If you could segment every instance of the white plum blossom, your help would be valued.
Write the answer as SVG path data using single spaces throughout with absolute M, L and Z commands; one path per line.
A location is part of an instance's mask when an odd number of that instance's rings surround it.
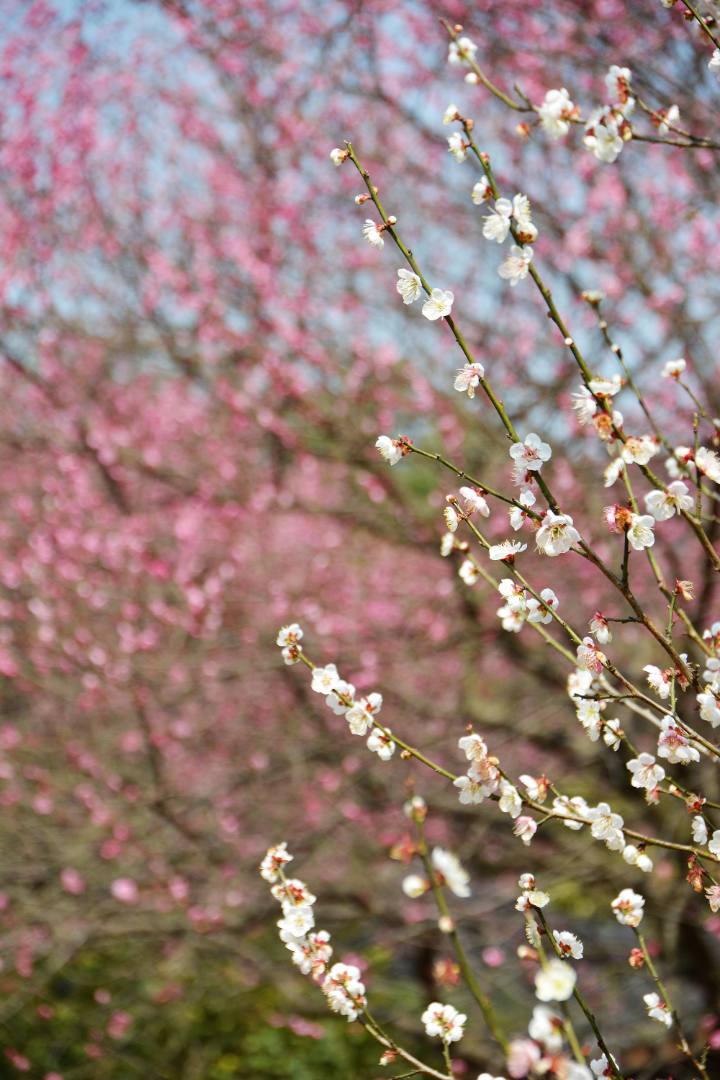
M 588 809 L 586 816 L 591 823 L 591 833 L 593 837 L 604 841 L 610 850 L 620 851 L 624 845 L 623 827 L 624 823 L 622 816 L 612 811 L 608 803 L 602 802 L 596 806 Z
M 464 486 L 459 489 L 459 494 L 462 502 L 463 508 L 468 515 L 474 512 L 478 513 L 484 517 L 489 517 L 490 511 L 488 504 L 482 492 L 475 488 Z
M 665 700 L 670 696 L 671 688 L 672 670 L 662 670 L 655 665 L 644 665 L 643 670 L 646 674 L 648 683 L 661 699 Z
M 569 697 L 573 700 L 581 698 L 589 692 L 592 688 L 593 680 L 593 676 L 591 671 L 585 668 L 578 668 L 569 674 L 567 681 L 567 692 Z
M 643 1000 L 647 1009 L 649 1017 L 663 1024 L 667 1027 L 671 1027 L 673 1023 L 673 1018 L 667 1006 L 657 993 L 654 992 L 643 995 Z
M 601 612 L 596 612 L 590 621 L 589 627 L 591 633 L 599 644 L 609 644 L 612 640 L 612 635 L 607 621 Z
M 653 868 L 652 860 L 642 851 L 633 845 L 626 845 L 622 851 L 623 860 L 629 865 L 635 866 L 640 870 L 647 873 L 651 872 Z
M 520 815 L 522 808 L 522 799 L 516 788 L 510 783 L 503 779 L 500 784 L 500 797 L 498 801 L 498 806 L 501 811 L 507 814 L 514 819 Z
M 331 968 L 323 982 L 321 988 L 327 999 L 329 1007 L 334 1011 L 344 1016 L 350 1021 L 356 1020 L 367 1004 L 365 993 L 365 987 L 360 978 L 361 972 L 356 966 L 337 963 Z
M 314 915 L 311 906 L 302 906 L 304 907 L 289 908 L 277 923 L 278 929 L 286 934 L 291 935 L 297 938 L 302 938 L 314 925 Z
M 532 247 L 523 247 L 512 245 L 508 256 L 498 269 L 498 273 L 500 277 L 510 282 L 511 287 L 516 286 L 518 282 L 526 278 L 528 274 L 530 263 L 534 255 Z
M 525 846 L 529 846 L 533 837 L 537 830 L 537 823 L 531 816 L 523 815 L 516 818 L 513 828 L 513 832 L 516 837 L 520 838 Z
M 575 543 L 580 543 L 580 534 L 574 526 L 572 517 L 565 514 L 558 514 L 549 509 L 544 516 L 541 524 L 535 536 L 536 546 L 540 552 L 550 557 L 556 557 L 569 551 Z
M 577 936 L 567 931 L 552 931 L 556 946 L 563 958 L 581 959 L 583 956 L 583 943 Z
M 612 719 L 605 722 L 603 729 L 603 741 L 612 751 L 617 751 L 621 745 L 623 733 L 619 719 Z
M 686 371 L 686 361 L 683 357 L 674 360 L 668 361 L 664 364 L 661 375 L 665 378 L 673 378 L 677 379 Z
M 632 786 L 640 789 L 653 790 L 665 777 L 665 769 L 657 763 L 653 755 L 643 752 L 636 758 L 629 760 L 626 765 L 632 776 L 631 781 Z
M 460 392 L 467 392 L 469 398 L 473 399 L 475 395 L 475 391 L 484 377 L 484 368 L 482 364 L 476 362 L 471 364 L 466 364 L 463 368 L 458 370 L 454 383 L 454 389 Z
M 612 902 L 611 906 L 617 920 L 620 924 L 635 928 L 639 925 L 643 917 L 645 900 L 642 896 L 629 888 L 624 888 Z
M 523 472 L 534 471 L 539 471 L 544 463 L 551 459 L 552 450 L 549 444 L 543 442 L 535 432 L 530 432 L 523 442 L 516 442 L 509 449 L 509 454 L 515 464 L 516 469 Z
M 712 836 L 708 844 L 708 850 L 713 854 L 720 857 L 720 829 L 713 831 Z
M 454 295 L 452 291 L 433 288 L 429 296 L 423 305 L 422 312 L 423 316 L 431 321 L 435 321 L 439 319 L 450 315 L 454 300 Z
M 513 205 L 507 198 L 500 198 L 495 203 L 493 210 L 484 217 L 483 235 L 486 239 L 501 243 L 505 240 L 509 232 L 513 210 Z
M 699 471 L 705 475 L 709 479 L 716 483 L 720 484 L 720 457 L 715 451 L 704 447 L 700 447 L 695 454 L 695 463 Z
M 641 436 L 629 436 L 625 441 L 621 449 L 621 455 L 624 461 L 629 464 L 633 463 L 641 465 L 647 465 L 652 458 L 659 452 L 659 443 L 652 435 L 643 435 Z
M 591 699 L 579 700 L 576 706 L 577 719 L 586 731 L 591 741 L 597 742 L 601 734 L 602 726 L 601 705 L 598 701 Z
M 535 979 L 535 989 L 537 998 L 542 1002 L 557 1001 L 566 1001 L 572 996 L 577 977 L 576 973 L 572 966 L 556 958 L 548 960 L 546 965 L 537 972 Z
M 605 163 L 613 163 L 622 151 L 624 144 L 617 120 L 612 109 L 602 108 L 595 111 L 586 122 L 584 141 L 585 146 L 590 149 L 598 160 Z
M 591 637 L 587 636 L 582 641 L 581 645 L 577 647 L 577 661 L 578 667 L 587 669 L 588 671 L 600 674 L 607 662 L 606 656 Z
M 562 822 L 564 826 L 572 831 L 579 831 L 587 822 L 587 817 L 588 807 L 584 798 L 580 796 L 558 796 L 553 801 L 553 810 L 564 815 L 572 815 L 569 817 L 563 817 Z
M 447 530 L 451 533 L 455 533 L 457 531 L 460 519 L 457 512 L 453 506 L 448 505 L 443 508 L 443 516 Z
M 306 937 L 297 939 L 289 938 L 285 942 L 286 948 L 290 951 L 292 961 L 300 970 L 302 974 L 317 977 L 324 974 L 333 952 L 330 942 L 330 936 L 327 931 L 322 930 L 308 933 Z
M 466 1015 L 458 1012 L 452 1005 L 432 1002 L 422 1014 L 421 1020 L 424 1025 L 426 1034 L 430 1037 L 438 1038 L 447 1044 L 459 1041 L 462 1037 L 467 1019 Z
M 454 103 L 450 103 L 447 107 L 443 115 L 442 124 L 446 125 L 455 121 L 460 116 L 458 108 Z
M 564 1037 L 564 1018 L 546 1005 L 536 1005 L 533 1010 L 532 1018 L 528 1026 L 528 1033 L 531 1038 L 541 1043 L 547 1050 L 556 1051 L 561 1049 Z
M 280 880 L 280 869 L 289 862 L 293 860 L 293 856 L 287 852 L 287 842 L 282 842 L 269 848 L 260 865 L 260 874 L 262 878 L 270 884 L 274 884 Z
M 323 667 L 317 666 L 312 671 L 311 689 L 316 692 L 327 695 L 334 689 L 340 678 L 336 665 L 331 663 Z
M 474 42 L 468 36 L 463 36 L 449 43 L 448 62 L 452 64 L 460 64 L 468 66 L 473 62 L 477 48 Z
M 471 196 L 472 202 L 476 205 L 481 205 L 492 197 L 492 190 L 486 177 L 482 177 L 472 188 Z
M 550 139 L 555 140 L 561 138 L 568 133 L 571 119 L 576 114 L 576 108 L 570 98 L 568 92 L 565 88 L 547 90 L 543 101 L 537 110 L 542 128 Z
M 527 621 L 530 623 L 536 623 L 549 624 L 552 620 L 552 613 L 558 606 L 559 601 L 556 595 L 552 589 L 546 588 L 541 591 L 539 600 L 533 597 L 529 597 L 526 602 L 527 614 Z
M 694 843 L 703 846 L 707 844 L 708 838 L 708 834 L 707 825 L 702 815 L 695 815 L 692 820 L 692 838 Z
M 430 883 L 424 878 L 419 875 L 413 874 L 407 876 L 403 879 L 401 887 L 404 894 L 412 899 L 418 898 L 426 893 L 430 887 Z
M 371 732 L 366 743 L 368 749 L 372 752 L 376 753 L 382 761 L 389 761 L 392 757 L 396 749 L 396 745 L 392 739 L 392 734 L 389 728 L 385 731 L 376 726 Z
M 333 164 L 338 167 L 347 159 L 349 151 L 338 148 L 333 148 L 330 152 L 329 156 Z
M 653 516 L 649 515 L 640 515 L 633 512 L 630 516 L 630 524 L 627 530 L 627 536 L 629 544 L 634 550 L 639 551 L 653 546 L 655 541 L 654 528 L 655 520 Z
M 605 82 L 609 97 L 612 103 L 618 105 L 624 104 L 628 101 L 631 81 L 631 71 L 627 68 L 616 65 L 612 65 L 605 77 Z
M 707 722 L 714 728 L 720 726 L 720 698 L 714 693 L 708 690 L 697 695 L 696 699 L 700 707 L 700 717 Z
M 464 559 L 458 570 L 458 575 L 467 586 L 473 586 L 478 580 L 480 576 L 480 571 L 471 559 Z
M 526 510 L 532 508 L 536 502 L 536 498 L 531 489 L 526 488 L 519 493 L 517 501 L 522 505 L 511 507 L 509 511 L 509 522 L 514 531 L 518 531 L 528 516 Z
M 378 224 L 370 219 L 366 219 L 362 229 L 362 233 L 364 237 L 370 245 L 381 249 L 384 245 L 383 228 L 382 224 Z
M 448 150 L 452 155 L 454 159 L 457 163 L 461 163 L 465 160 L 467 153 L 467 145 L 461 132 L 455 132 L 447 138 L 448 146 Z
M 647 511 L 658 521 L 667 520 L 674 516 L 676 512 L 693 510 L 693 499 L 686 484 L 680 480 L 675 480 L 664 490 L 653 490 L 644 496 Z
M 352 734 L 359 736 L 365 736 L 373 723 L 373 717 L 381 712 L 383 698 L 380 693 L 372 693 L 354 703 L 344 714 Z M 375 749 L 374 745 L 371 749 Z
M 611 1066 L 606 1055 L 602 1053 L 601 1057 L 594 1059 L 589 1063 L 594 1077 L 602 1080 L 613 1076 L 613 1066 L 617 1067 L 614 1058 Z
M 336 683 L 331 692 L 325 698 L 326 705 L 337 715 L 344 715 L 348 710 L 352 708 L 355 690 L 353 685 L 343 680 L 339 679 Z
M 403 456 L 403 444 L 400 440 L 381 435 L 376 439 L 375 446 L 381 456 L 388 464 L 392 466 L 398 463 Z
M 667 759 L 670 763 L 686 765 L 692 762 L 698 762 L 700 758 L 699 751 L 692 746 L 673 717 L 665 716 L 662 722 L 662 728 L 658 743 L 658 756 Z
M 713 52 L 710 60 L 708 63 L 708 67 L 711 72 L 720 78 L 720 49 L 716 48 Z
M 582 384 L 579 389 L 571 394 L 572 406 L 576 414 L 578 422 L 582 427 L 590 422 L 597 411 L 599 407 L 597 402 L 588 387 Z
M 297 644 L 303 637 L 303 631 L 299 624 L 295 623 L 280 628 L 276 640 L 276 644 L 282 648 L 293 644 Z
M 488 555 L 491 561 L 502 561 L 514 558 L 515 555 L 521 553 L 527 549 L 527 545 L 518 541 L 506 540 L 498 544 L 489 546 Z
M 402 268 L 397 270 L 397 279 L 396 288 L 401 297 L 405 306 L 411 304 L 422 294 L 422 284 L 418 275 L 411 271 Z
M 589 380 L 589 390 L 591 394 L 598 396 L 611 397 L 617 394 L 623 388 L 623 378 L 617 373 L 607 377 L 597 376 Z
M 446 532 L 441 539 L 440 546 L 440 555 L 445 558 L 449 556 L 454 549 L 455 543 L 455 538 L 453 534 L 449 532 Z
M 623 471 L 624 465 L 622 457 L 615 457 L 606 467 L 604 471 L 604 487 L 611 487 L 617 480 Z
M 455 854 L 437 846 L 432 852 L 431 857 L 432 865 L 452 893 L 459 898 L 468 898 L 471 894 L 469 886 L 470 877 Z

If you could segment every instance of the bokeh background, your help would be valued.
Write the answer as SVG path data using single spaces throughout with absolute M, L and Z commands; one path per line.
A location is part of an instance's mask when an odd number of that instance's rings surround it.
M 561 145 L 516 131 L 519 118 L 449 65 L 440 15 L 464 24 L 494 81 L 540 102 L 546 90 L 564 85 L 586 112 L 604 100 L 604 75 L 611 62 L 631 67 L 635 87 L 654 108 L 677 103 L 687 129 L 716 136 L 718 94 L 705 43 L 677 10 L 616 0 L 484 0 L 471 4 L 422 0 L 144 0 L 3 2 L 0 51 L 0 1076 L 72 1080 L 373 1077 L 383 1072 L 361 1029 L 331 1016 L 275 938 L 276 909 L 255 869 L 269 843 L 287 839 L 342 957 L 360 957 L 378 1013 L 413 1043 L 421 1009 L 439 993 L 464 1006 L 464 995 L 443 982 L 447 952 L 429 902 L 402 895 L 408 782 L 430 802 L 429 837 L 458 851 L 473 875 L 473 898 L 457 903 L 469 949 L 516 1033 L 523 1033 L 532 1007 L 531 974 L 514 958 L 523 930 L 513 907 L 518 871 L 535 869 L 567 922 L 587 941 L 582 984 L 637 1076 L 666 1075 L 673 1043 L 647 1021 L 607 904 L 628 883 L 653 896 L 652 939 L 670 960 L 692 1027 L 716 1031 L 719 921 L 681 881 L 683 861 L 660 857 L 651 881 L 564 829 L 540 836 L 527 853 L 492 808 L 463 808 L 442 784 L 406 762 L 378 763 L 312 693 L 302 671 L 284 668 L 273 640 L 280 623 L 300 621 L 311 657 L 333 662 L 361 690 L 382 690 L 387 724 L 452 766 L 463 727 L 472 721 L 511 771 L 562 775 L 566 787 L 625 812 L 624 766 L 586 741 L 564 692 L 567 670 L 526 636 L 499 633 L 498 600 L 483 585 L 469 591 L 437 550 L 449 477 L 414 458 L 391 472 L 372 448 L 378 433 L 402 433 L 488 477 L 507 474 L 507 449 L 488 410 L 451 390 L 458 361 L 450 336 L 398 302 L 395 256 L 362 241 L 357 175 L 330 165 L 329 150 L 350 137 L 429 277 L 456 293 L 456 315 L 520 429 L 540 431 L 556 445 L 552 484 L 601 551 L 616 550 L 601 525 L 603 452 L 577 428 L 568 404 L 578 378 L 534 294 L 504 288 L 469 195 L 476 172 L 448 155 L 441 115 L 451 100 L 472 117 L 504 189 L 529 194 L 541 235 L 536 254 L 596 369 L 615 370 L 580 291 L 601 288 L 616 338 L 672 437 L 690 443 L 689 415 L 658 376 L 665 359 L 687 356 L 694 387 L 718 413 L 717 154 L 631 142 L 613 167 L 595 161 L 575 135 Z M 562 559 L 541 569 L 569 616 L 585 619 L 607 601 L 600 579 Z M 669 577 L 695 578 L 698 625 L 718 615 L 715 587 L 668 525 L 662 556 Z M 462 1049 L 468 1078 L 496 1062 L 475 1017 Z M 685 822 L 654 810 L 653 823 L 685 839 Z M 641 662 L 657 659 L 628 627 L 627 647 Z M 489 527 L 503 537 L 507 526 L 499 512 Z

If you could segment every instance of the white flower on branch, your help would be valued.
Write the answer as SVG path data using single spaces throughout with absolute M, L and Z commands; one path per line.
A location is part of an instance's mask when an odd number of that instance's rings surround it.
M 450 103 L 447 107 L 443 115 L 442 122 L 444 126 L 460 118 L 458 107 L 454 103 Z
M 654 789 L 665 778 L 665 769 L 659 765 L 651 754 L 644 752 L 626 763 L 626 767 L 631 774 L 631 783 L 633 787 L 648 790 Z
M 548 443 L 543 442 L 535 432 L 530 432 L 523 442 L 516 442 L 509 449 L 509 455 L 513 460 L 517 469 L 525 471 L 539 471 L 544 463 L 552 458 L 552 450 Z
M 504 241 L 509 233 L 513 209 L 513 205 L 507 198 L 501 198 L 496 201 L 493 210 L 483 218 L 483 235 L 486 239 L 500 243 Z
M 700 717 L 707 722 L 714 728 L 720 726 L 720 699 L 716 694 L 708 690 L 697 695 L 696 699 L 700 707 Z
M 410 898 L 415 899 L 420 897 L 426 893 L 430 887 L 430 883 L 424 878 L 419 875 L 413 874 L 407 876 L 403 879 L 401 887 L 404 894 Z
M 542 1044 L 548 1051 L 557 1051 L 561 1049 L 564 1038 L 564 1019 L 558 1013 L 544 1005 L 536 1005 L 533 1010 L 532 1017 L 528 1026 L 528 1033 L 531 1038 Z
M 441 883 L 445 884 L 456 897 L 463 898 L 468 898 L 471 894 L 469 886 L 470 877 L 455 854 L 443 848 L 435 847 L 431 855 L 431 862 L 441 879 Z
M 458 1012 L 452 1005 L 432 1002 L 422 1014 L 421 1020 L 424 1025 L 426 1034 L 430 1037 L 440 1039 L 447 1044 L 459 1041 L 462 1037 L 467 1019 L 466 1015 Z
M 293 860 L 293 856 L 287 852 L 287 842 L 282 842 L 269 848 L 260 865 L 259 871 L 262 878 L 270 884 L 274 884 L 279 880 L 280 872 L 283 866 Z
M 535 538 L 537 550 L 549 557 L 556 557 L 569 551 L 573 544 L 579 543 L 581 538 L 579 533 L 574 526 L 572 517 L 564 514 L 558 514 L 549 509 L 544 516 L 541 525 L 536 534 Z
M 366 1005 L 365 987 L 360 978 L 361 972 L 356 966 L 338 963 L 332 967 L 323 982 L 321 988 L 326 997 L 331 1010 L 344 1016 L 350 1021 L 356 1020 Z
M 686 484 L 680 480 L 675 480 L 664 490 L 654 490 L 646 494 L 644 498 L 647 511 L 658 521 L 663 521 L 672 518 L 676 512 L 693 510 L 693 499 Z
M 467 392 L 469 398 L 473 399 L 475 395 L 475 390 L 479 385 L 485 374 L 483 365 L 479 363 L 474 363 L 470 364 L 466 364 L 463 368 L 458 370 L 454 383 L 454 389 L 460 392 Z
M 489 182 L 486 177 L 482 177 L 481 180 L 477 181 L 473 187 L 471 193 L 472 202 L 476 205 L 481 205 L 492 197 L 492 191 Z
M 423 304 L 422 313 L 424 317 L 431 321 L 435 321 L 439 319 L 450 315 L 454 300 L 454 295 L 452 291 L 433 288 L 429 296 Z
M 643 995 L 643 999 L 650 1018 L 654 1019 L 667 1027 L 671 1027 L 673 1023 L 672 1016 L 666 1005 L 656 992 Z
M 703 846 L 707 844 L 708 834 L 707 825 L 702 815 L 695 815 L 692 820 L 692 837 L 693 843 Z
M 665 716 L 662 722 L 662 728 L 658 743 L 658 756 L 667 759 L 670 763 L 686 765 L 692 762 L 698 762 L 700 758 L 699 751 L 692 746 L 673 717 Z
M 406 444 L 400 439 L 393 439 L 385 435 L 381 435 L 376 439 L 375 446 L 381 456 L 388 464 L 392 466 L 398 463 L 407 451 L 405 448 Z
M 402 268 L 397 270 L 397 277 L 396 290 L 400 295 L 405 305 L 411 304 L 419 297 L 422 292 L 422 284 L 418 275 L 411 271 Z
M 655 519 L 650 515 L 639 515 L 633 512 L 630 517 L 630 524 L 627 530 L 627 535 L 630 546 L 635 550 L 639 551 L 653 546 L 655 541 L 654 529 Z
M 577 936 L 567 931 L 552 931 L 556 946 L 564 958 L 582 959 L 583 955 L 583 943 Z
M 541 125 L 547 136 L 553 140 L 559 139 L 568 133 L 570 126 L 570 121 L 575 115 L 577 111 L 565 88 L 547 90 L 543 101 L 537 110 Z
M 366 219 L 363 226 L 362 231 L 363 236 L 370 245 L 379 248 L 384 246 L 383 228 L 382 224 L 378 224 L 370 219 Z
M 629 865 L 635 866 L 643 872 L 648 873 L 652 871 L 653 865 L 652 860 L 642 851 L 633 845 L 626 845 L 622 851 L 622 856 L 625 862 Z
M 527 549 L 527 545 L 518 541 L 506 540 L 498 544 L 489 546 L 488 555 L 491 561 L 501 561 L 512 560 L 517 554 L 521 553 Z
M 612 109 L 606 108 L 600 108 L 593 113 L 586 124 L 584 140 L 585 146 L 590 149 L 598 160 L 605 163 L 613 163 L 622 151 L 624 144 L 616 118 Z
M 577 417 L 578 422 L 582 427 L 590 422 L 598 409 L 598 404 L 588 387 L 582 384 L 578 390 L 571 393 L 572 405 Z
M 311 689 L 316 692 L 327 695 L 334 689 L 340 678 L 335 664 L 331 663 L 323 667 L 315 667 L 312 672 Z
M 596 806 L 589 808 L 585 815 L 591 823 L 591 833 L 594 838 L 604 841 L 610 850 L 619 851 L 624 845 L 624 836 L 622 831 L 624 823 L 622 816 L 612 811 L 608 803 L 602 802 Z
M 459 493 L 465 513 L 470 514 L 477 512 L 482 516 L 487 518 L 490 514 L 490 510 L 487 502 L 481 491 L 476 488 L 466 486 L 459 488 Z
M 664 364 L 662 371 L 662 377 L 678 379 L 680 375 L 684 373 L 686 369 L 686 363 L 685 359 L 681 357 L 674 360 L 668 361 Z
M 620 924 L 635 928 L 640 925 L 643 917 L 645 900 L 642 896 L 629 888 L 624 888 L 612 902 L 611 906 L 617 920 Z
M 366 744 L 368 749 L 372 752 L 376 753 L 382 761 L 389 761 L 395 753 L 396 745 L 392 739 L 392 732 L 388 728 L 386 732 L 376 726 L 371 732 Z
M 537 822 L 531 817 L 527 815 L 523 815 L 516 818 L 513 828 L 513 832 L 516 837 L 520 838 L 525 846 L 529 846 L 533 837 L 537 830 Z
M 509 281 L 512 287 L 516 286 L 518 282 L 527 277 L 534 250 L 530 247 L 520 247 L 516 245 L 512 245 L 508 256 L 498 269 L 498 273 L 501 278 Z
M 465 141 L 461 132 L 455 132 L 447 138 L 448 146 L 448 150 L 451 154 L 457 163 L 462 163 L 465 159 L 467 155 L 468 144 Z
M 659 444 L 655 437 L 647 434 L 642 436 L 629 436 L 625 441 L 621 449 L 621 455 L 624 461 L 629 464 L 634 463 L 641 465 L 647 465 L 652 458 L 658 453 L 659 448 Z
M 699 471 L 705 475 L 709 479 L 716 483 L 720 484 L 720 456 L 713 450 L 704 447 L 700 447 L 695 454 L 695 463 Z
M 480 572 L 474 562 L 469 559 L 465 559 L 460 566 L 458 570 L 458 575 L 465 584 L 469 587 L 475 585 L 480 576 Z
M 448 62 L 452 64 L 459 64 L 467 66 L 474 60 L 477 48 L 474 42 L 467 36 L 463 36 L 449 43 Z
M 372 693 L 351 705 L 344 714 L 352 735 L 365 736 L 372 725 L 375 717 L 380 713 L 382 706 L 382 695 L 378 693 Z M 391 751 L 389 756 L 393 756 Z
M 552 620 L 552 611 L 556 610 L 559 602 L 556 595 L 552 589 L 546 588 L 541 591 L 539 600 L 533 597 L 528 597 L 526 604 L 527 612 L 527 621 L 530 623 L 536 623 L 549 624 Z
M 338 167 L 347 159 L 349 151 L 338 148 L 333 148 L 330 152 L 329 156 L 333 164 Z
M 577 977 L 575 970 L 572 966 L 556 958 L 549 960 L 545 966 L 538 971 L 535 978 L 536 997 L 542 1002 L 556 1001 L 566 1001 L 572 996 Z
M 605 82 L 609 98 L 612 104 L 617 105 L 626 105 L 630 98 L 631 73 L 628 68 L 612 65 L 605 77 Z

